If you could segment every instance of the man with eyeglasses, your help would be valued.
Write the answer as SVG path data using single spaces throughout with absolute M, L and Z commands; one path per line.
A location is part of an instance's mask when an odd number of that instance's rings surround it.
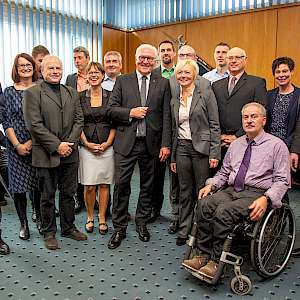
M 135 58 L 136 69 L 133 73 L 122 75 L 118 77 L 108 104 L 108 114 L 116 124 L 116 135 L 114 143 L 115 159 L 115 180 L 113 201 L 112 220 L 114 228 L 114 232 L 109 241 L 108 246 L 109 249 L 114 249 L 120 246 L 122 241 L 126 236 L 126 231 L 128 222 L 127 215 L 131 186 L 130 182 L 136 163 L 138 163 L 140 172 L 140 190 L 135 217 L 136 229 L 139 239 L 144 242 L 149 242 L 150 236 L 146 224 L 150 217 L 151 213 L 151 200 L 153 188 L 154 170 L 155 162 L 158 156 L 164 162 L 170 154 L 171 136 L 170 91 L 168 80 L 158 75 L 152 73 L 157 56 L 157 52 L 156 48 L 148 44 L 142 44 L 136 49 Z
M 204 74 L 203 77 L 211 82 L 211 84 L 218 80 L 226 78 L 229 75 L 228 70 L 228 65 L 227 54 L 230 48 L 228 44 L 224 42 L 221 42 L 216 45 L 214 52 L 214 61 L 215 59 L 216 68 Z
M 281 207 L 283 197 L 290 186 L 289 151 L 283 141 L 276 137 L 265 132 L 263 128 L 266 122 L 266 109 L 260 104 L 253 101 L 243 106 L 241 111 L 243 128 L 246 134 L 240 137 L 231 143 L 224 159 L 222 167 L 214 177 L 207 180 L 206 186 L 199 191 L 199 198 L 195 215 L 197 226 L 196 256 L 183 262 L 184 266 L 198 273 L 211 278 L 215 276 L 225 239 L 235 225 L 248 216 L 253 221 L 259 220 L 264 214 L 269 204 L 274 208 Z M 211 195 L 210 192 L 221 188 L 225 188 Z
M 235 47 L 228 51 L 227 55 L 229 76 L 227 78 L 219 80 L 213 83 L 212 87 L 216 97 L 218 105 L 221 130 L 221 136 L 222 156 L 223 158 L 229 146 L 235 139 L 244 134 L 244 131 L 242 127 L 240 112 L 242 107 L 249 102 L 255 101 L 265 105 L 266 103 L 266 81 L 260 77 L 249 75 L 244 71 L 247 63 L 247 58 L 245 50 Z

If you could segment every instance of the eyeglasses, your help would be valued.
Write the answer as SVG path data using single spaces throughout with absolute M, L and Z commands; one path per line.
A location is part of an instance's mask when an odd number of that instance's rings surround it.
M 87 73 L 89 74 L 87 75 L 98 75 L 102 73 L 99 71 L 91 71 Z
M 33 68 L 32 64 L 28 64 L 30 63 L 26 64 L 20 64 L 16 66 L 21 69 L 30 68 L 28 69 Z
M 179 56 L 181 58 L 193 58 L 196 56 L 192 53 L 180 53 Z
M 237 60 L 238 61 L 243 59 L 244 58 L 246 57 L 244 56 L 229 56 L 228 59 L 230 61 Z
M 146 61 L 150 62 L 154 62 L 155 60 L 155 58 L 146 56 L 139 56 L 138 58 L 140 62 Z

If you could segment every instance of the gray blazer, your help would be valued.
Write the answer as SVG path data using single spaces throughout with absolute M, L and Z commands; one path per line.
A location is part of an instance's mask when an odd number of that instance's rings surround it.
M 195 150 L 202 154 L 206 155 L 212 158 L 220 160 L 221 156 L 220 139 L 220 130 L 218 109 L 216 100 L 209 81 L 199 76 L 198 76 L 195 82 L 195 86 L 190 109 L 190 116 L 189 121 L 192 139 L 192 143 Z M 179 89 L 177 97 L 172 97 L 171 104 L 172 123 L 173 143 L 171 161 L 176 163 L 176 153 L 178 138 L 179 110 Z
M 56 167 L 61 163 L 70 163 L 78 161 L 78 144 L 80 135 L 83 128 L 83 115 L 78 93 L 72 88 L 60 85 L 62 104 L 57 97 L 44 81 L 24 91 L 23 112 L 26 125 L 32 137 L 32 164 L 36 167 L 49 168 Z M 57 152 L 58 147 L 62 141 L 70 142 L 74 143 L 73 151 L 71 155 L 65 158 L 61 158 Z

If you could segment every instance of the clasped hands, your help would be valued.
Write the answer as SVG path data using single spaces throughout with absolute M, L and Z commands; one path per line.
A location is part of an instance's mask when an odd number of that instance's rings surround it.
M 16 148 L 17 153 L 22 156 L 24 156 L 29 155 L 32 149 L 32 140 L 30 140 L 26 141 L 26 142 L 22 144 L 20 143 Z
M 91 142 L 87 142 L 86 144 L 85 142 L 85 147 L 91 152 L 96 155 L 99 155 L 103 153 L 110 145 L 109 143 L 105 142 L 104 142 L 100 144 L 93 143 Z
M 264 214 L 266 210 L 268 205 L 268 201 L 267 197 L 263 195 L 252 202 L 252 204 L 247 208 L 251 211 L 249 216 L 252 221 L 256 221 L 260 219 Z M 198 198 L 201 202 L 201 199 L 205 197 L 210 193 L 213 191 L 213 186 L 210 184 L 209 184 L 199 190 Z

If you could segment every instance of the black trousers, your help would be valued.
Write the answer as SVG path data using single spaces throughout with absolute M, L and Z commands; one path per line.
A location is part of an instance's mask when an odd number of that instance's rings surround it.
M 146 142 L 144 138 L 137 138 L 133 148 L 131 152 L 128 156 L 124 156 L 118 153 L 115 153 L 115 180 L 113 200 L 112 220 L 115 230 L 126 230 L 128 222 L 128 216 L 127 218 L 129 200 L 131 191 L 131 180 L 136 162 L 138 163 L 140 172 L 140 191 L 136 211 L 135 222 L 140 225 L 145 223 L 149 220 L 151 213 L 151 204 L 153 185 L 155 158 L 148 153 Z
M 41 214 L 42 232 L 44 235 L 55 234 L 57 230 L 55 211 L 55 194 L 58 187 L 59 191 L 59 203 L 60 219 L 61 233 L 66 234 L 75 228 L 74 223 L 75 218 L 74 209 L 74 200 L 73 196 L 76 192 L 78 179 L 78 162 L 74 163 L 63 163 L 54 168 L 37 168 L 37 173 L 39 181 L 39 188 L 41 195 L 41 204 L 40 202 Z
M 250 187 L 246 187 L 244 191 L 239 192 L 235 192 L 232 186 L 215 193 L 200 200 L 198 200 L 197 212 L 195 217 L 198 225 L 197 234 L 197 248 L 202 252 L 210 254 L 212 260 L 217 261 L 221 256 L 223 244 L 227 236 L 232 230 L 235 224 L 241 222 L 244 218 L 248 216 L 249 212 L 248 208 L 252 202 L 264 194 L 265 190 Z
M 198 152 L 194 148 L 191 140 L 179 140 L 177 145 L 176 158 L 177 171 L 180 191 L 179 194 L 179 222 L 178 237 L 183 238 L 187 238 L 189 233 L 190 233 L 195 203 L 198 197 L 198 192 L 204 185 L 209 173 L 209 157 Z

